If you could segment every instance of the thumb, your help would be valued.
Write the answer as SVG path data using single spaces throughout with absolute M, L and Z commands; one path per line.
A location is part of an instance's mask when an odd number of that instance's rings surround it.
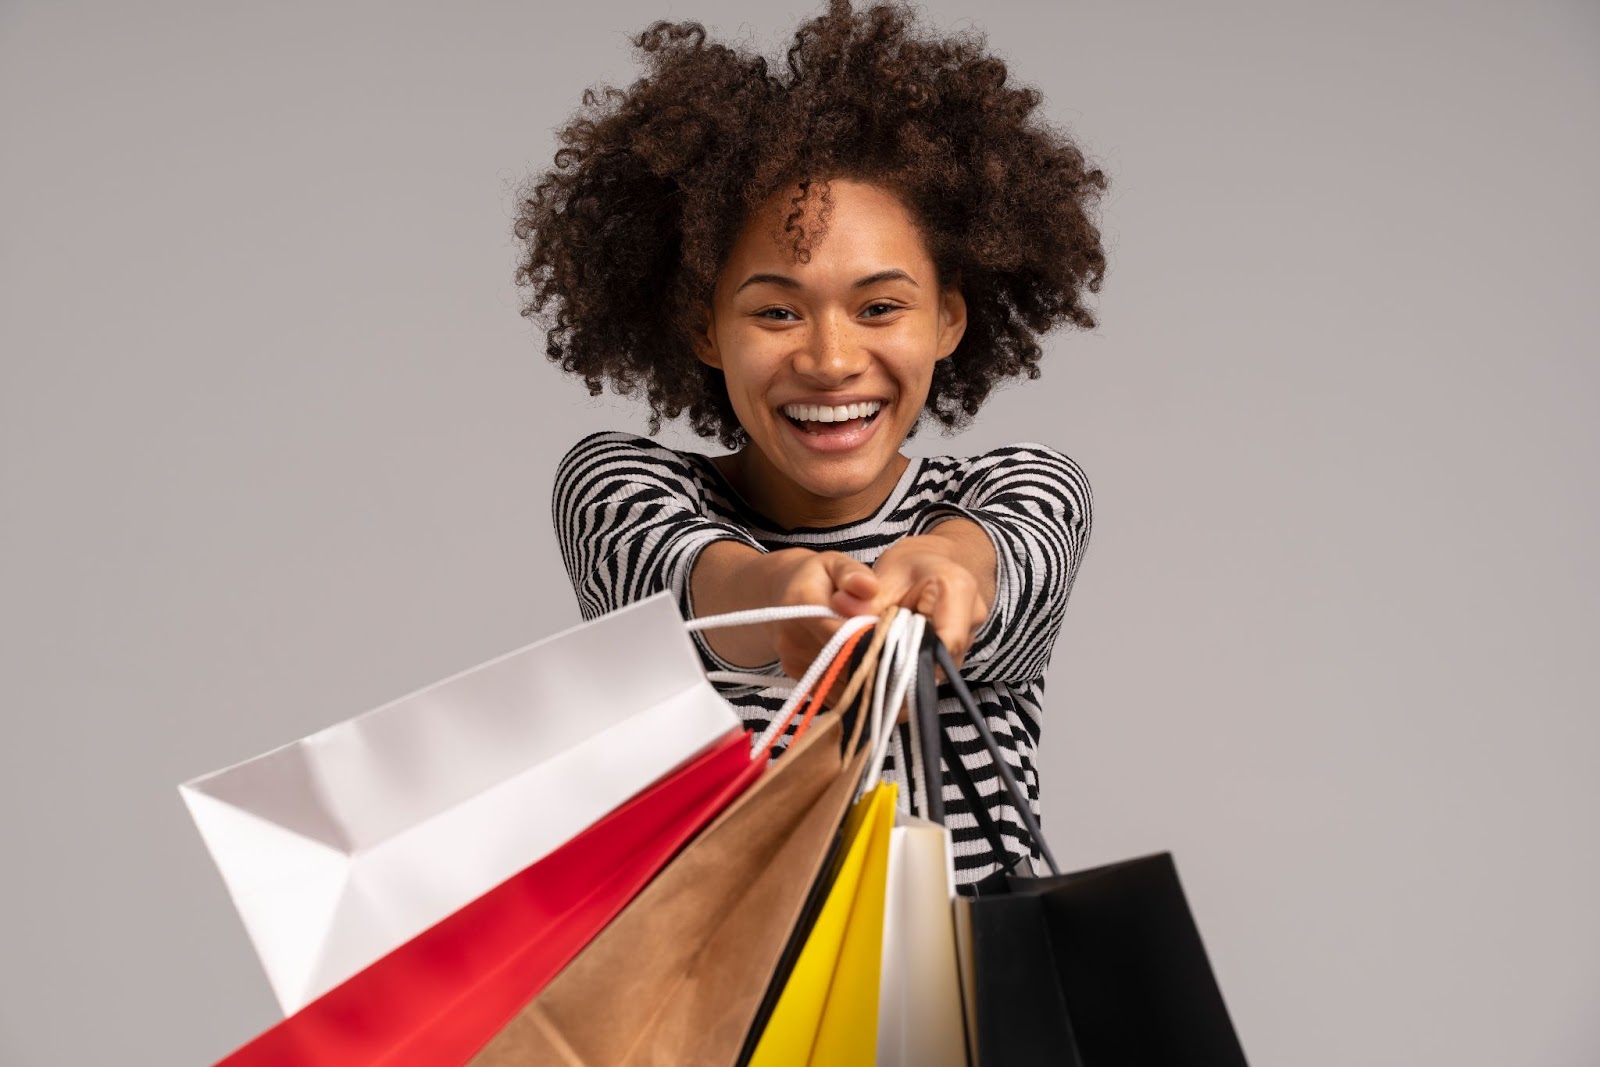
M 834 606 L 844 614 L 860 613 L 879 592 L 879 582 L 875 573 L 866 565 L 847 556 L 840 555 L 829 558 L 828 571 L 835 591 Z

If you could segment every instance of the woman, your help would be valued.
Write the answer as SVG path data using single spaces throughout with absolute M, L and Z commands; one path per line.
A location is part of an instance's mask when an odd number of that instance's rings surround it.
M 637 38 L 649 71 L 628 89 L 584 93 L 585 109 L 563 131 L 553 170 L 539 177 L 523 200 L 515 231 L 527 246 L 517 281 L 532 291 L 524 314 L 544 319 L 549 357 L 599 393 L 606 385 L 647 398 L 652 433 L 677 416 L 732 451 L 719 457 L 671 450 L 629 433 L 594 434 L 571 449 L 558 470 L 553 509 L 563 554 L 586 619 L 661 590 L 672 590 L 688 616 L 783 604 L 826 604 L 842 615 L 877 613 L 894 603 L 922 612 L 952 652 L 1037 812 L 1043 677 L 1091 526 L 1090 487 L 1076 463 L 1047 445 L 1016 445 L 973 457 L 908 458 L 900 448 L 923 421 L 963 426 L 1001 380 L 1038 377 L 1039 335 L 1058 324 L 1095 325 L 1084 299 L 1099 288 L 1106 262 L 1091 212 L 1106 181 L 1068 138 L 1033 118 L 1039 93 L 1007 84 L 1007 70 L 977 36 L 926 37 L 902 4 L 880 4 L 859 13 L 843 0 L 799 29 L 779 75 L 762 59 L 707 40 L 701 25 L 657 23 Z M 940 705 L 947 732 L 990 804 L 1011 855 L 996 856 L 955 785 L 944 788 L 960 883 L 975 881 L 1029 853 L 1027 838 L 982 747 L 953 700 Z M 838 623 L 807 620 L 696 636 L 707 668 L 798 676 Z M 781 693 L 743 686 L 725 694 L 758 731 L 781 703 Z M 909 743 L 902 726 L 886 777 L 906 787 Z

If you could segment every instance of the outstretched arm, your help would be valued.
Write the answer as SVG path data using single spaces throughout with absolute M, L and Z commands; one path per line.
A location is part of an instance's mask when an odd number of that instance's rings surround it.
M 844 554 L 796 548 L 765 552 L 727 541 L 707 546 L 700 554 L 691 576 L 693 611 L 697 617 L 761 607 L 800 605 L 828 606 L 841 613 L 844 598 L 871 597 L 880 583 L 870 568 Z M 798 679 L 841 623 L 831 619 L 808 619 L 714 631 L 705 635 L 714 651 L 728 663 L 750 667 L 779 663 L 786 674 Z
M 874 567 L 883 585 L 875 601 L 859 608 L 878 612 L 890 602 L 914 608 L 931 617 L 941 638 L 957 657 L 968 681 L 1023 682 L 1044 675 L 1088 539 L 1092 521 L 1092 499 L 1087 478 L 1074 460 L 1041 445 L 1018 445 L 992 451 L 976 459 L 955 495 L 928 510 L 912 533 L 883 553 Z
M 686 618 L 691 612 L 690 574 L 700 554 L 711 545 L 733 544 L 754 555 L 762 550 L 745 529 L 707 516 L 696 478 L 683 457 L 647 439 L 624 433 L 601 433 L 584 438 L 563 457 L 557 469 L 552 500 L 553 519 L 562 557 L 585 619 L 591 619 L 661 591 L 672 592 Z M 735 664 L 721 663 L 703 634 L 696 634 L 696 643 L 708 664 L 726 668 Z
M 840 553 L 790 549 L 768 553 L 741 527 L 707 517 L 694 476 L 681 456 L 646 439 L 622 432 L 585 437 L 562 459 L 556 475 L 552 509 L 563 560 L 587 620 L 661 591 L 673 592 L 686 619 L 757 607 L 799 604 L 832 605 L 840 589 L 870 597 L 877 589 L 877 579 L 870 568 Z M 840 624 L 835 620 L 800 620 L 694 634 L 705 662 L 720 669 L 760 669 L 777 664 L 797 678 Z
M 880 586 L 875 594 L 858 596 L 846 589 L 836 604 L 842 614 L 881 614 L 892 604 L 913 610 L 927 617 L 957 664 L 961 663 L 991 611 L 995 598 L 996 554 L 993 542 L 983 528 L 970 519 L 948 514 L 924 534 L 906 536 L 882 552 L 872 568 Z

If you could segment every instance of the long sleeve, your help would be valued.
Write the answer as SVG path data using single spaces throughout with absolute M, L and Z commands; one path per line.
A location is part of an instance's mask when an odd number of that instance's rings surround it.
M 1023 444 L 1000 448 L 973 459 L 956 494 L 929 508 L 919 519 L 912 533 L 924 533 L 946 519 L 959 517 L 973 520 L 989 535 L 996 551 L 996 595 L 989 617 L 977 635 L 961 670 L 970 683 L 1021 683 L 1043 678 L 1063 621 L 1066 604 L 1088 542 L 1092 521 L 1092 498 L 1087 477 L 1074 461 L 1048 446 Z
M 612 432 L 587 436 L 570 450 L 558 465 L 552 500 L 553 518 L 562 558 L 586 620 L 661 591 L 671 591 L 685 617 L 690 617 L 689 577 L 700 551 L 716 541 L 731 540 L 762 550 L 748 532 L 735 525 L 707 517 L 700 487 L 683 456 L 637 435 Z M 703 656 L 712 664 L 721 664 L 701 638 L 695 635 Z
M 561 461 L 555 481 L 553 511 L 561 553 L 586 619 L 658 592 L 672 592 L 685 616 L 690 618 L 689 579 L 699 551 L 722 539 L 765 551 L 786 548 L 845 552 L 870 565 L 887 546 L 953 518 L 969 518 L 983 529 L 995 547 L 997 595 L 962 669 L 1005 761 L 1023 785 L 1037 815 L 1039 783 L 1035 757 L 1044 721 L 1044 676 L 1090 532 L 1091 502 L 1087 478 L 1073 460 L 1047 447 L 1023 443 L 973 457 L 927 457 L 915 460 L 873 516 L 829 528 L 774 529 L 737 499 L 706 456 L 673 451 L 631 433 L 604 433 L 581 440 Z M 993 760 L 953 698 L 941 697 L 940 719 L 1013 854 L 1029 849 L 1020 815 L 999 788 Z M 1000 864 L 956 784 L 945 781 L 946 822 L 952 831 L 957 882 L 977 882 Z M 723 690 L 751 730 L 767 729 L 784 703 L 784 690 L 746 686 Z M 892 746 L 886 778 L 908 786 L 909 751 Z M 699 633 L 694 638 L 707 669 L 727 669 Z M 782 675 L 776 662 L 765 673 Z

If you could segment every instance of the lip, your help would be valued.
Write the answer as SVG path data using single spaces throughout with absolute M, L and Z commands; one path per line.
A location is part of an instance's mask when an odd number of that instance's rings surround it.
M 777 415 L 785 430 L 807 450 L 813 453 L 828 455 L 850 452 L 866 444 L 877 432 L 880 425 L 885 422 L 889 407 L 888 402 L 883 402 L 876 416 L 861 427 L 842 433 L 808 434 L 778 410 Z M 872 399 L 840 399 L 830 398 L 826 401 L 818 400 L 793 400 L 785 403 L 828 403 L 833 405 L 868 402 Z
M 799 404 L 834 407 L 860 403 L 879 403 L 887 406 L 889 402 L 887 398 L 881 395 L 859 394 L 815 394 L 792 397 L 776 404 L 775 407 L 779 410 L 788 405 Z

